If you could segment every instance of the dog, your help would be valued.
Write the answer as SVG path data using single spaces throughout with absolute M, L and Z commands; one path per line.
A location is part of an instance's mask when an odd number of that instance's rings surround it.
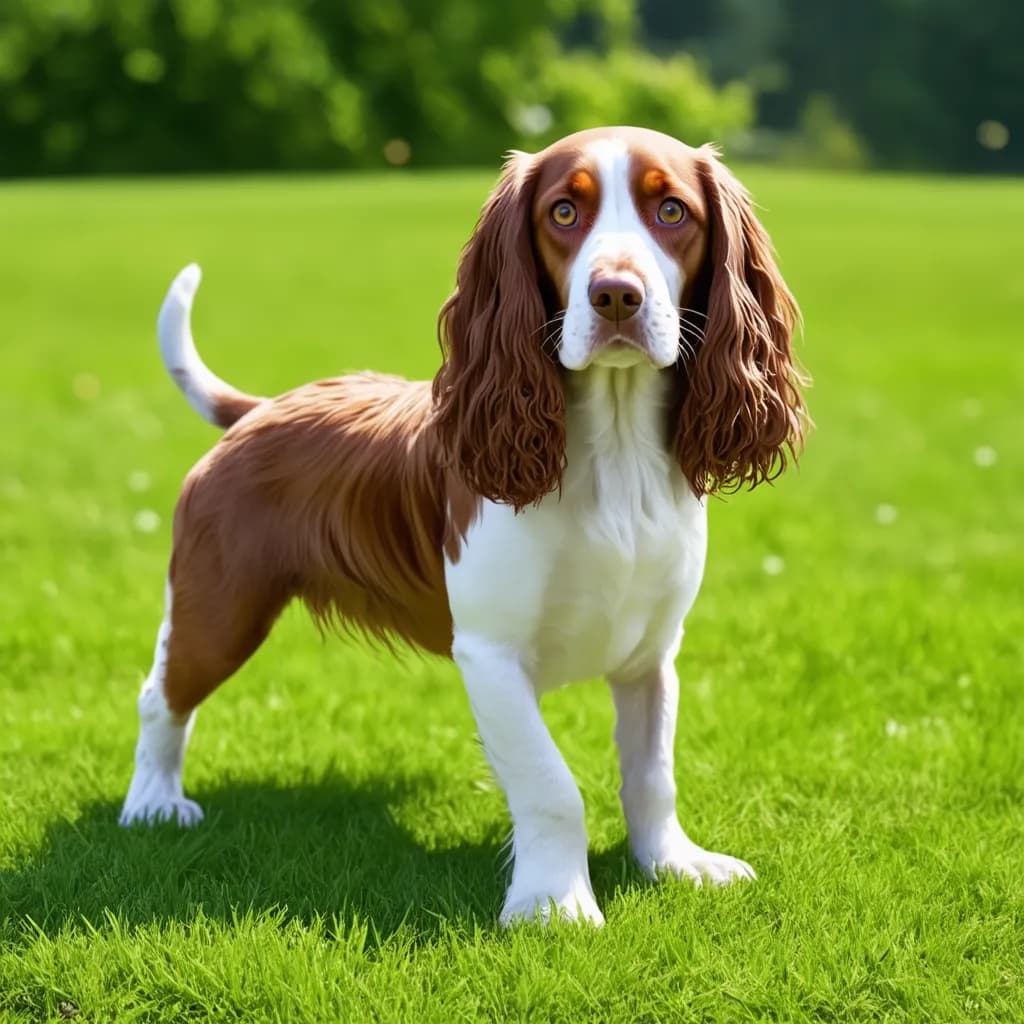
M 462 676 L 487 758 L 505 794 L 513 826 L 511 876 L 499 921 L 567 919 L 603 923 L 589 880 L 583 799 L 538 710 L 539 695 L 567 682 L 606 676 L 615 701 L 624 811 L 632 853 L 648 875 L 724 883 L 756 877 L 747 862 L 704 849 L 688 837 L 677 819 L 673 753 L 679 686 L 674 662 L 705 565 L 707 497 L 772 480 L 800 454 L 805 424 L 801 374 L 791 348 L 799 313 L 748 194 L 709 146 L 693 148 L 659 132 L 618 126 L 573 134 L 534 155 L 512 152 L 461 256 L 454 290 L 438 317 L 443 363 L 431 383 L 363 373 L 312 383 L 270 400 L 243 394 L 211 373 L 197 354 L 189 324 L 200 268 L 189 266 L 173 282 L 157 321 L 162 360 L 196 412 L 227 433 L 187 476 L 177 507 L 163 618 L 153 664 L 139 697 L 140 734 L 121 822 L 200 821 L 203 812 L 182 790 L 183 756 L 198 704 L 254 654 L 287 602 L 300 597 L 321 625 L 356 630 L 387 645 L 402 643 L 455 660 Z

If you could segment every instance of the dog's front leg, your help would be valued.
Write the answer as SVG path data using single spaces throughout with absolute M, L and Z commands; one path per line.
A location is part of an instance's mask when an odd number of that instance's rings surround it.
M 603 918 L 593 896 L 587 862 L 587 843 L 582 796 L 541 715 L 535 691 L 516 651 L 475 636 L 456 633 L 452 654 L 461 670 L 485 753 L 505 794 L 513 824 L 513 873 L 500 918 L 505 926 L 518 919 L 550 920 L 551 914 L 601 925 Z
M 757 877 L 749 864 L 736 858 L 704 849 L 690 839 L 679 824 L 676 807 L 676 785 L 674 775 L 674 744 L 679 693 L 679 684 L 674 662 L 678 647 L 676 643 L 657 667 L 644 672 L 610 678 L 617 716 L 615 737 L 619 749 L 622 780 L 621 795 L 632 850 L 641 868 L 653 879 L 665 874 L 688 878 L 700 885 L 705 878 L 718 885 L 727 884 L 737 879 Z

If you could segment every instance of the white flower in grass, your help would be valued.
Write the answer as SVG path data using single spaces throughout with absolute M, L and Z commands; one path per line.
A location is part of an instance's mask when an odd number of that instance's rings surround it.
M 973 456 L 974 463 L 979 467 L 984 468 L 988 468 L 994 465 L 997 461 L 997 454 L 994 448 L 987 445 L 977 447 L 974 451 Z
M 762 562 L 762 569 L 767 575 L 774 576 L 780 575 L 785 570 L 785 563 L 783 557 L 773 554 L 765 556 Z
M 890 525 L 897 520 L 899 513 L 895 506 L 883 503 L 878 505 L 875 510 L 874 519 L 880 525 Z
M 159 528 L 161 521 L 158 513 L 150 509 L 142 509 L 137 512 L 133 518 L 133 525 L 136 530 L 143 533 L 153 533 Z
M 143 470 L 135 470 L 129 475 L 127 483 L 130 490 L 136 493 L 140 493 L 149 489 L 151 485 L 151 477 L 149 473 Z
M 908 729 L 906 725 L 893 719 L 887 719 L 885 726 L 886 735 L 890 738 L 901 739 L 907 735 Z

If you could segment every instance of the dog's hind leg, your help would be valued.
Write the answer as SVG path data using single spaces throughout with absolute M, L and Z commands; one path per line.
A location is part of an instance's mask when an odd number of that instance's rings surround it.
M 183 561 L 176 552 L 177 568 L 167 586 L 164 618 L 158 634 L 152 669 L 144 682 L 138 701 L 140 730 L 135 755 L 135 770 L 119 820 L 124 826 L 140 821 L 151 823 L 173 819 L 185 827 L 199 822 L 204 814 L 198 804 L 184 796 L 182 778 L 184 754 L 198 704 L 246 661 L 262 642 L 287 599 L 283 592 L 272 593 L 262 587 L 228 589 L 223 577 L 214 582 L 208 574 L 201 588 L 183 572 Z
M 143 684 L 138 703 L 140 728 L 135 757 L 135 770 L 119 820 L 123 826 L 138 821 L 152 822 L 175 819 L 182 825 L 193 825 L 202 819 L 202 811 L 198 804 L 184 797 L 182 778 L 184 753 L 194 718 L 194 710 L 184 714 L 173 712 L 168 704 L 165 689 L 172 622 L 173 591 L 169 580 L 166 588 L 164 620 L 159 628 L 152 667 Z

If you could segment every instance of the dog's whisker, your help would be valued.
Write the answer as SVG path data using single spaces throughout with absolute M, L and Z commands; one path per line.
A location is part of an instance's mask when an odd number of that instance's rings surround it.
M 693 344 L 695 347 L 701 345 L 706 339 L 706 335 L 702 332 L 698 332 L 681 327 L 680 332 L 680 336 L 687 339 L 689 343 Z
M 553 356 L 557 354 L 558 348 L 562 338 L 562 329 L 559 327 L 544 338 L 540 349 L 546 354 Z
M 678 350 L 682 355 L 686 361 L 693 361 L 696 357 L 696 351 L 692 345 L 688 340 L 681 336 L 679 341 Z
M 545 330 L 564 320 L 567 310 L 563 310 L 537 328 L 533 333 L 535 334 Z

